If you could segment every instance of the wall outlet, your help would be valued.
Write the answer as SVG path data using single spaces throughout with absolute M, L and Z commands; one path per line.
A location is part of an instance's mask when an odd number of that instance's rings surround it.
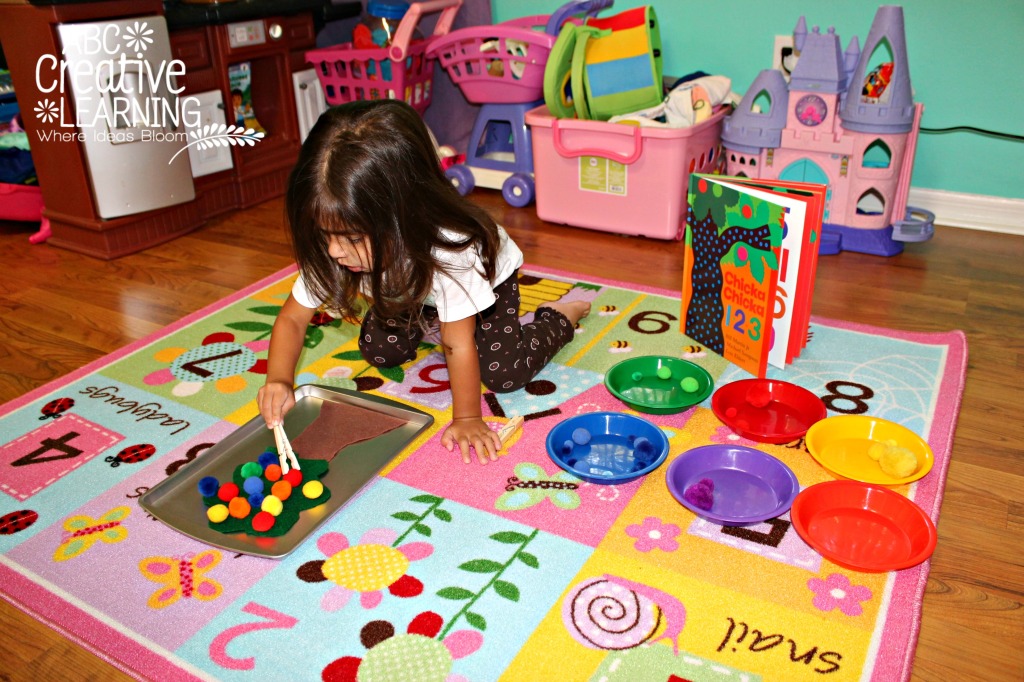
M 797 60 L 797 55 L 794 49 L 793 39 L 792 35 L 776 35 L 774 39 L 774 44 L 772 62 L 772 68 L 782 71 L 788 82 Z

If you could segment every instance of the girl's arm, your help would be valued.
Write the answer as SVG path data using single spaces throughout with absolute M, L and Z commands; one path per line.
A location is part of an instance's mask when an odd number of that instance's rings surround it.
M 440 324 L 441 340 L 447 364 L 453 404 L 453 421 L 442 437 L 441 443 L 451 452 L 457 443 L 464 463 L 470 463 L 470 447 L 474 447 L 481 465 L 494 460 L 501 446 L 497 434 L 482 420 L 481 405 L 481 384 L 479 360 L 475 339 L 476 317 L 472 316 L 459 320 Z
M 270 428 L 282 423 L 284 414 L 294 406 L 294 379 L 297 362 L 304 345 L 306 330 L 316 310 L 300 305 L 290 294 L 275 321 L 271 335 L 268 358 L 268 367 L 265 385 L 258 390 L 257 401 L 260 413 Z

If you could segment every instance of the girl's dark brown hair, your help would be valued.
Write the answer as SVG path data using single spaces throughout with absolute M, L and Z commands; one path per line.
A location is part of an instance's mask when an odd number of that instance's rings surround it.
M 312 294 L 323 300 L 346 319 L 355 321 L 361 309 L 359 294 L 361 284 L 371 295 L 374 312 L 384 317 L 415 321 L 439 266 L 432 257 L 433 248 L 460 251 L 469 248 L 478 248 L 486 277 L 493 281 L 499 238 L 495 222 L 485 211 L 461 196 L 444 174 L 428 129 L 414 109 L 399 99 L 359 101 L 335 107 L 322 114 L 302 146 L 297 163 L 290 176 L 286 198 L 286 210 L 296 261 Z M 371 272 L 354 273 L 337 264 L 327 252 L 331 232 L 361 235 L 368 239 L 372 252 Z M 458 236 L 449 240 L 440 232 L 443 228 Z

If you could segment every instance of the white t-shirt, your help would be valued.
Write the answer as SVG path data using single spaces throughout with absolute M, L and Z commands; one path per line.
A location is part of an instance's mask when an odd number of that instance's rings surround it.
M 437 307 L 439 319 L 443 322 L 451 322 L 469 317 L 490 307 L 495 301 L 494 286 L 505 281 L 524 262 L 523 253 L 502 227 L 498 226 L 500 245 L 495 265 L 495 277 L 493 283 L 486 280 L 478 252 L 471 248 L 460 252 L 441 249 L 434 249 L 434 258 L 450 275 L 440 272 L 435 273 L 428 298 L 422 304 Z M 307 290 L 301 272 L 292 289 L 292 295 L 297 302 L 307 308 L 319 308 L 324 302 L 316 298 Z M 459 235 L 446 231 L 442 231 L 447 238 L 456 239 Z

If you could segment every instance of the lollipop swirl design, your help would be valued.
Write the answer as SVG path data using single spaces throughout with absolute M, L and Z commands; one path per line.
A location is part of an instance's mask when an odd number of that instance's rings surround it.
M 587 648 L 607 650 L 624 650 L 667 637 L 672 641 L 674 649 L 685 619 L 685 609 L 675 598 L 648 586 L 635 583 L 616 576 L 605 575 L 582 582 L 571 590 L 563 602 L 563 621 L 570 635 Z

